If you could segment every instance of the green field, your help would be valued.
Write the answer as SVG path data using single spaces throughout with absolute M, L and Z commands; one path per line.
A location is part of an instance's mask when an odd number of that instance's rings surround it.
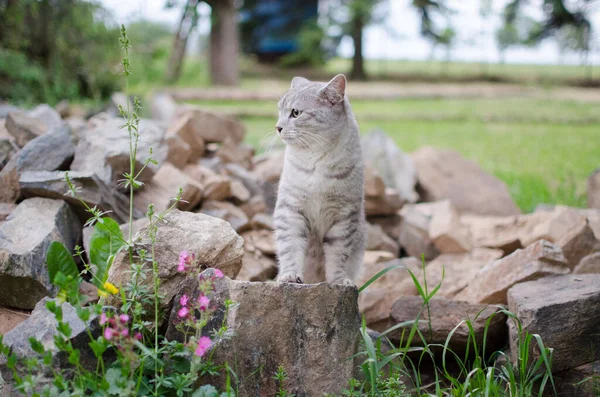
M 354 101 L 353 105 L 362 133 L 367 133 L 375 128 L 380 128 L 393 138 L 402 150 L 410 152 L 424 145 L 455 149 L 507 183 L 514 198 L 523 211 L 531 211 L 538 203 L 552 203 L 579 206 L 586 206 L 586 179 L 595 168 L 600 167 L 600 119 L 599 104 L 563 100 L 511 99 L 479 99 L 411 99 L 388 101 Z M 250 114 L 276 114 L 276 103 L 268 101 L 194 101 L 194 103 L 207 108 L 226 112 Z M 247 141 L 259 150 L 264 147 L 267 135 L 274 130 L 275 117 L 242 117 L 248 131 Z

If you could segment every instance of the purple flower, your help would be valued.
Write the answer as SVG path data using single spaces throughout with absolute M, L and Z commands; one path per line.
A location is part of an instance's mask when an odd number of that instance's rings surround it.
M 126 314 L 122 314 L 121 313 L 120 318 L 121 323 L 127 323 L 129 321 L 130 317 Z
M 111 328 L 106 328 L 104 331 L 104 337 L 106 340 L 110 340 L 112 339 L 114 334 L 114 330 Z
M 139 341 L 142 339 L 142 334 L 139 332 L 137 332 L 134 336 L 135 339 Z
M 202 357 L 210 347 L 212 344 L 212 342 L 210 338 L 205 336 L 202 336 L 199 341 L 195 353 L 197 356 Z
M 219 269 L 214 269 L 216 277 L 219 278 L 223 278 L 224 276 L 223 272 Z
M 183 307 L 178 311 L 177 316 L 183 319 L 184 318 L 189 314 L 189 309 L 187 307 Z
M 207 309 L 210 302 L 210 300 L 207 296 L 203 295 L 200 295 L 198 299 L 198 302 L 200 306 L 200 310 L 204 311 Z
M 107 313 L 102 313 L 100 319 L 100 325 L 103 325 L 107 323 L 108 322 L 108 318 L 106 314 Z
M 180 299 L 180 305 L 184 307 L 187 306 L 188 301 L 189 299 L 185 293 Z
M 126 328 L 121 331 L 121 336 L 126 337 L 129 335 L 129 330 Z
M 185 250 L 180 253 L 179 257 L 178 268 L 177 267 L 178 272 L 184 272 L 186 269 L 185 265 L 190 263 L 190 257 L 187 251 L 186 252 Z

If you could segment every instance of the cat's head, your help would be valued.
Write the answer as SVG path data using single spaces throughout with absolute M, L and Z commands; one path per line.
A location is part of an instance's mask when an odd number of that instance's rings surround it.
M 279 116 L 276 126 L 277 132 L 287 145 L 305 148 L 324 147 L 334 143 L 342 132 L 344 128 L 340 128 L 340 122 L 347 117 L 344 101 L 345 96 L 346 80 L 345 75 L 339 74 L 327 83 L 313 82 L 301 77 L 294 77 L 291 83 L 291 88 L 281 99 L 278 104 Z

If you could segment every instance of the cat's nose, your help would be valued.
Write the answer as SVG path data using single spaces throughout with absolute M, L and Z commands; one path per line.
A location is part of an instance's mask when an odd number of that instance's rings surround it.
M 282 127 L 276 127 L 276 130 L 279 132 L 277 133 L 281 133 L 282 129 Z

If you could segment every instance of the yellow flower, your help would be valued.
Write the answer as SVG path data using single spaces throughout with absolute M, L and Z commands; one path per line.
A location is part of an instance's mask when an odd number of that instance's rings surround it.
M 109 282 L 105 282 L 102 289 L 99 289 L 98 294 L 99 296 L 104 297 L 108 296 L 110 294 L 114 295 L 118 293 L 119 292 L 118 288 L 111 283 Z

